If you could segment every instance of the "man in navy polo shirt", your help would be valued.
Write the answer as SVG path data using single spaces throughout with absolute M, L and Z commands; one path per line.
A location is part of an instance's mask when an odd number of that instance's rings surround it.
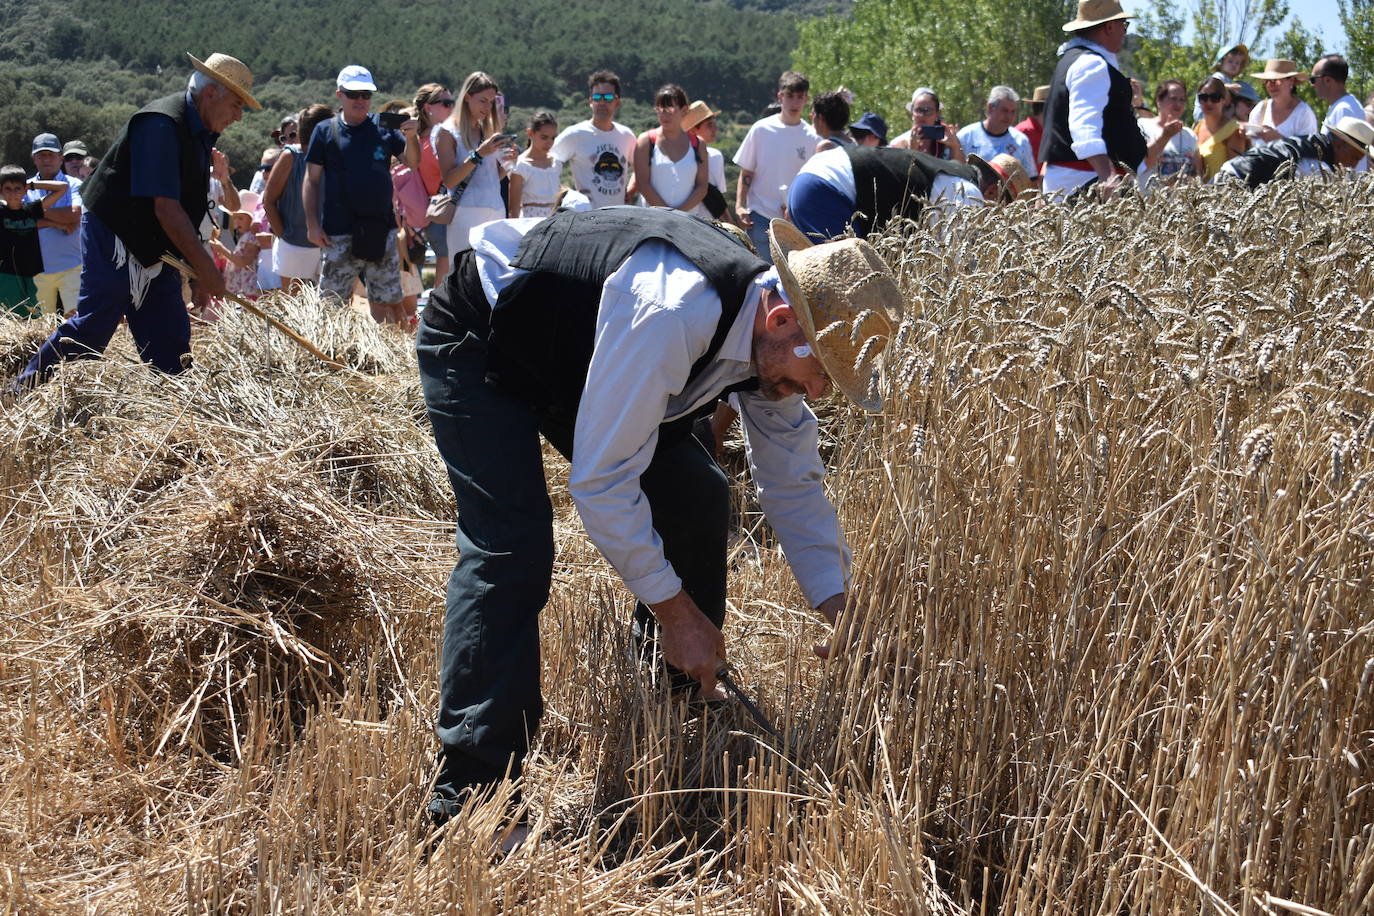
M 60 361 L 101 355 L 121 320 L 126 318 L 141 358 L 163 372 L 178 373 L 189 365 L 190 325 L 178 272 L 161 261 L 164 254 L 180 257 L 194 269 L 193 302 L 199 306 L 225 294 L 225 284 L 196 229 L 208 212 L 212 155 L 219 133 L 241 118 L 244 105 L 261 108 L 252 94 L 253 74 L 240 60 L 223 54 L 213 54 L 204 62 L 188 54 L 195 69 L 186 91 L 155 100 L 135 113 L 83 187 L 82 243 L 84 256 L 77 312 L 51 335 L 14 384 L 18 389 L 43 382 Z
M 62 167 L 62 149 L 56 136 L 50 133 L 43 133 L 33 139 L 32 156 L 36 169 L 33 180 L 62 181 L 70 188 L 55 205 L 63 215 L 50 212 L 39 224 L 38 232 L 43 262 L 43 272 L 34 277 L 39 309 L 42 314 L 58 314 L 58 294 L 60 293 L 63 313 L 74 313 L 80 288 L 81 240 L 76 231 L 79 227 L 81 180 L 64 174 Z M 42 200 L 47 196 L 45 192 L 33 190 L 26 193 L 25 202 Z

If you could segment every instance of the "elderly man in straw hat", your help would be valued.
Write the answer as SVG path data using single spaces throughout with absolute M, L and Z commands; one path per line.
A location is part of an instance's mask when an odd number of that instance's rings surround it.
M 877 231 L 895 217 L 919 219 L 927 205 L 942 207 L 1011 201 L 1032 188 L 1032 182 L 1017 157 L 1001 153 L 986 160 L 973 153 L 966 163 L 943 160 L 911 149 L 849 146 L 816 153 L 804 166 L 788 191 L 788 213 L 797 227 L 814 240 L 833 239 L 851 230 L 860 238 Z
M 133 115 L 82 189 L 86 211 L 82 218 L 83 265 L 76 314 L 55 331 L 17 380 L 18 387 L 40 383 L 65 358 L 100 355 L 108 344 L 121 319 L 126 318 L 142 359 L 166 373 L 178 373 L 189 363 L 190 329 L 179 273 L 159 260 L 167 253 L 182 258 L 194 268 L 193 299 L 198 306 L 225 292 L 223 281 L 197 232 L 209 207 L 209 185 L 215 141 L 223 130 L 240 119 L 244 107 L 261 108 L 252 94 L 253 76 L 249 68 L 236 58 L 217 53 L 203 61 L 188 54 L 194 69 L 186 90 L 154 101 Z
M 1354 169 L 1367 160 L 1374 142 L 1374 127 L 1362 118 L 1346 116 L 1323 132 L 1299 137 L 1289 137 L 1253 148 L 1227 161 L 1218 172 L 1216 181 L 1242 181 L 1252 189 L 1281 176 L 1289 178 L 1334 170 L 1338 166 Z M 1285 164 L 1292 167 L 1284 170 Z
M 737 392 L 759 497 L 809 605 L 851 637 L 858 629 L 848 597 L 849 557 L 835 509 L 825 495 L 815 416 L 807 404 L 834 387 L 865 409 L 879 410 L 878 376 L 885 345 L 901 320 L 900 296 L 891 271 L 868 244 L 855 238 L 815 247 L 782 219 L 771 222 L 772 268 L 728 232 L 686 214 L 658 208 L 617 207 L 530 220 L 495 221 L 473 231 L 473 246 L 430 300 L 416 337 L 422 385 L 439 452 L 446 464 L 457 501 L 459 561 L 448 582 L 437 729 L 442 748 L 430 814 L 442 824 L 466 798 L 510 773 L 517 776 L 541 714 L 538 615 L 548 598 L 554 555 L 552 512 L 541 458 L 540 435 L 572 461 L 568 488 L 588 534 L 637 598 L 634 631 L 674 669 L 675 685 L 718 698 L 717 670 L 723 659 L 729 493 L 727 480 L 690 429 L 724 394 Z
M 1103 197 L 1113 192 L 1128 170 L 1137 172 L 1145 161 L 1146 143 L 1132 110 L 1132 83 L 1119 69 L 1116 55 L 1122 50 L 1132 14 L 1125 13 L 1117 0 L 1079 0 L 1077 17 L 1062 27 L 1074 36 L 1059 48 L 1060 57 L 1051 82 L 1045 109 L 1045 132 L 1039 154 L 1042 171 L 1042 188 L 1046 193 L 1064 197 L 1093 180 L 1099 181 Z

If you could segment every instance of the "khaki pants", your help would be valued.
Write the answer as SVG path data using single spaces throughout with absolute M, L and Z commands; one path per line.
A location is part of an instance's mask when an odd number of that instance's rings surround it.
M 61 297 L 61 307 L 64 314 L 71 314 L 75 312 L 80 289 L 81 266 L 77 265 L 66 270 L 39 274 L 33 277 L 37 291 L 39 312 L 44 315 L 58 314 L 58 298 L 59 292 Z

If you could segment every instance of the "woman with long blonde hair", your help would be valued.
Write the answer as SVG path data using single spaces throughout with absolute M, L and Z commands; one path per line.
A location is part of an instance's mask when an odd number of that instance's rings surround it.
M 510 136 L 502 133 L 496 103 L 499 87 L 488 74 L 478 71 L 467 76 L 457 96 L 453 114 L 433 128 L 433 142 L 439 162 L 443 184 L 458 196 L 455 214 L 447 230 L 448 250 L 451 260 L 469 248 L 468 233 L 474 226 L 505 217 L 505 207 L 500 191 L 501 162 L 515 157 L 516 149 Z

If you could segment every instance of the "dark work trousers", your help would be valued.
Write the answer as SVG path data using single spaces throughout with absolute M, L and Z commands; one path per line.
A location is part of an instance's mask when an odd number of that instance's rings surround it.
M 104 352 L 121 320 L 126 317 L 141 359 L 166 373 L 175 374 L 184 369 L 183 358 L 190 354 L 190 322 L 182 295 L 181 274 L 171 266 L 163 264 L 160 274 L 150 281 L 140 307 L 133 307 L 128 268 L 114 266 L 114 234 L 94 214 L 87 212 L 81 217 L 83 260 L 76 314 L 62 323 L 39 350 L 16 381 L 14 387 L 28 387 L 45 381 L 59 362 L 72 358 L 93 358 Z
M 542 713 L 538 616 L 548 599 L 554 556 L 551 507 L 542 462 L 540 435 L 571 459 L 574 418 L 545 417 L 485 382 L 486 328 L 439 330 L 422 321 L 417 332 L 418 362 L 429 418 L 456 497 L 458 562 L 449 578 L 441 657 L 439 714 L 440 769 L 429 811 L 439 820 L 454 811 L 466 789 L 486 786 L 508 773 L 517 777 Z M 665 427 L 651 464 L 639 480 L 668 559 L 702 612 L 719 626 L 724 623 L 729 483 L 705 449 L 690 434 L 690 423 Z M 646 606 L 636 607 L 637 622 L 651 632 L 655 622 Z

